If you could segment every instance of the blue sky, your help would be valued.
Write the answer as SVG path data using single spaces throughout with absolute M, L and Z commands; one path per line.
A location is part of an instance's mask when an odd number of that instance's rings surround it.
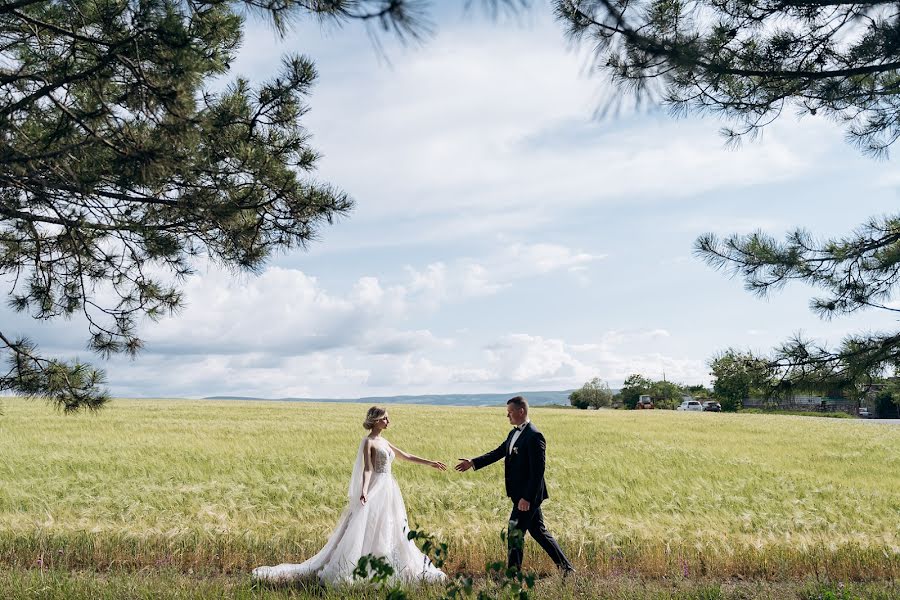
M 799 225 L 823 236 L 845 234 L 871 216 L 896 211 L 900 173 L 896 162 L 867 159 L 844 142 L 842 128 L 827 120 L 786 116 L 737 150 L 726 149 L 716 118 L 673 119 L 662 109 L 630 110 L 597 119 L 594 111 L 613 91 L 587 68 L 586 53 L 570 46 L 544 4 L 514 18 L 493 19 L 441 2 L 437 33 L 422 46 L 404 48 L 385 36 L 379 53 L 361 26 L 322 29 L 317 23 L 300 23 L 280 42 L 268 25 L 250 20 L 234 72 L 257 82 L 275 75 L 282 52 L 302 52 L 315 61 L 320 75 L 305 122 L 323 156 L 317 176 L 348 191 L 358 203 L 353 215 L 324 230 L 309 252 L 275 256 L 261 276 L 237 275 L 205 265 L 186 285 L 188 306 L 179 316 L 143 330 L 149 346 L 136 362 L 118 358 L 107 364 L 111 392 L 124 396 L 198 396 L 220 394 L 331 397 L 417 393 L 493 392 L 572 388 L 597 375 L 616 387 L 632 372 L 688 383 L 708 383 L 708 358 L 728 345 L 765 351 L 797 330 L 832 344 L 851 331 L 896 327 L 889 315 L 871 313 L 824 323 L 807 310 L 811 290 L 799 285 L 763 300 L 691 256 L 692 243 L 702 232 L 746 233 L 759 228 L 777 236 Z M 38 324 L 3 311 L 17 332 L 27 332 L 48 351 L 95 361 L 84 349 L 85 333 L 78 323 Z

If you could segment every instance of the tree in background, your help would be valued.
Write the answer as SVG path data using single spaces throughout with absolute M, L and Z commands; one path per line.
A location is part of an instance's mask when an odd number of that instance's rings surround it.
M 768 361 L 755 356 L 749 352 L 741 352 L 733 349 L 729 349 L 716 355 L 709 363 L 714 380 L 713 385 L 713 393 L 719 400 L 724 411 L 734 412 L 741 408 L 744 400 L 756 394 L 767 395 L 770 381 L 770 372 Z
M 570 404 L 575 407 L 581 409 L 609 407 L 612 403 L 614 397 L 607 383 L 599 378 L 593 378 L 591 381 L 587 382 L 579 389 L 572 392 L 569 397 Z
M 653 399 L 654 407 L 658 409 L 668 409 L 673 410 L 682 402 L 682 398 L 686 393 L 683 387 L 672 382 L 662 380 L 652 382 L 648 392 Z
M 875 415 L 880 418 L 888 418 L 893 419 L 900 418 L 900 382 L 895 378 L 886 381 L 883 388 L 874 395 L 873 399 Z
M 684 387 L 684 391 L 695 399 L 700 400 L 704 400 L 712 398 L 712 391 L 705 386 L 697 384 L 699 385 L 690 385 Z
M 678 2 L 667 0 L 556 0 L 556 12 L 574 39 L 589 42 L 594 51 L 595 64 L 626 92 L 636 92 L 638 99 L 660 100 L 678 114 L 715 112 L 734 124 L 724 131 L 732 142 L 756 133 L 788 109 L 802 114 L 826 116 L 844 125 L 848 138 L 868 154 L 883 155 L 900 135 L 900 4 L 885 0 L 858 2 L 789 0 L 686 0 Z M 713 266 L 744 278 L 748 289 L 763 296 L 791 281 L 802 281 L 824 290 L 823 296 L 812 299 L 811 308 L 825 319 L 873 308 L 896 313 L 898 309 L 888 304 L 900 285 L 900 214 L 875 218 L 843 238 L 819 240 L 800 228 L 780 242 L 761 232 L 721 239 L 710 233 L 698 238 L 695 252 Z M 837 348 L 828 348 L 797 335 L 776 349 L 770 361 L 777 390 L 856 388 L 900 365 L 900 331 L 847 336 Z
M 21 0 L 0 4 L 0 276 L 10 287 L 10 305 L 41 320 L 80 315 L 87 321 L 89 348 L 103 357 L 122 352 L 134 356 L 143 346 L 137 332 L 139 321 L 177 312 L 184 300 L 178 284 L 191 273 L 195 259 L 202 257 L 235 270 L 259 271 L 272 252 L 307 246 L 327 224 L 348 213 L 354 204 L 344 191 L 312 178 L 318 157 L 301 122 L 316 73 L 313 63 L 303 56 L 284 56 L 279 75 L 255 88 L 239 76 L 219 92 L 210 91 L 212 83 L 228 73 L 242 39 L 245 10 L 261 13 L 282 35 L 290 19 L 313 18 L 338 24 L 355 19 L 392 32 L 404 40 L 419 38 L 430 30 L 422 4 L 414 0 L 331 0 L 322 3 L 287 0 L 104 0 Z M 41 356 L 32 341 L 0 330 L 0 352 L 7 356 L 8 370 L 0 372 L 0 390 L 47 397 L 68 411 L 101 406 L 107 399 L 102 372 L 87 365 Z
M 632 374 L 627 377 L 616 397 L 626 409 L 635 409 L 641 395 L 650 395 L 653 399 L 654 407 L 662 409 L 674 409 L 682 400 L 682 396 L 687 393 L 683 386 L 664 380 L 655 381 L 638 374 Z
M 648 393 L 651 387 L 653 382 L 644 376 L 637 374 L 631 374 L 625 380 L 616 397 L 626 409 L 635 409 L 640 396 Z

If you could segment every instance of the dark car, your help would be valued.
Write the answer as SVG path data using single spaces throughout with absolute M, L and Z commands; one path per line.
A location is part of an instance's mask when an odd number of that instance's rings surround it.
M 716 401 L 709 400 L 702 403 L 703 411 L 714 412 L 721 412 L 722 408 L 720 403 Z

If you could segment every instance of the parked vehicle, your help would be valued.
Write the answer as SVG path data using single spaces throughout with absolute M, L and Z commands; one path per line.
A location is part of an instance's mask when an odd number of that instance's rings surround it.
M 718 401 L 708 400 L 702 403 L 702 410 L 712 412 L 721 412 L 722 408 L 720 403 Z
M 696 400 L 684 400 L 675 410 L 682 411 L 703 411 L 703 408 L 700 402 Z
M 858 412 L 858 416 L 861 418 L 872 418 L 875 416 L 870 410 L 868 407 L 861 407 Z
M 641 395 L 639 398 L 635 407 L 637 409 L 653 409 L 655 408 L 650 395 Z

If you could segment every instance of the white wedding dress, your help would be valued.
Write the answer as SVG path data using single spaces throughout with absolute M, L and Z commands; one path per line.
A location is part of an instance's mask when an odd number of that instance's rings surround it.
M 429 581 L 443 581 L 447 577 L 407 538 L 408 526 L 405 505 L 398 485 L 391 472 L 394 453 L 384 439 L 373 440 L 374 455 L 367 503 L 363 506 L 359 499 L 362 485 L 364 437 L 360 445 L 348 491 L 348 504 L 341 516 L 335 529 L 322 549 L 317 554 L 300 564 L 285 563 L 273 567 L 265 566 L 254 569 L 252 575 L 255 579 L 272 582 L 285 582 L 314 577 L 327 584 L 348 583 L 354 581 L 353 572 L 360 558 L 369 554 L 386 559 L 394 569 L 394 578 L 404 582 Z

